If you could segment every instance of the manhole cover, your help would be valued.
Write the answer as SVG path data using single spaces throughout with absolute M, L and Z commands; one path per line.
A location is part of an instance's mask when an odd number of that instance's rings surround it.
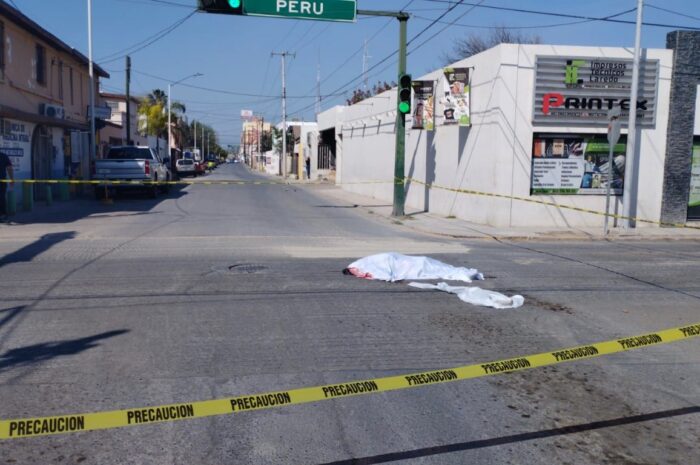
M 233 273 L 248 274 L 252 274 L 259 273 L 263 272 L 268 269 L 266 266 L 257 264 L 237 264 L 228 267 L 228 270 Z

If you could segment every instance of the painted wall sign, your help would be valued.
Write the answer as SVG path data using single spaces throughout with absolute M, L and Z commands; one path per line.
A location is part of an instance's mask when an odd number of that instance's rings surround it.
M 536 61 L 535 92 L 533 124 L 550 126 L 561 125 L 565 126 L 608 127 L 608 111 L 617 106 L 621 109 L 621 120 L 625 126 L 631 110 L 630 94 L 632 82 L 632 59 L 623 59 L 588 57 L 537 56 Z M 658 70 L 659 64 L 658 60 L 642 60 L 637 107 L 637 124 L 643 127 L 654 127 L 657 103 Z

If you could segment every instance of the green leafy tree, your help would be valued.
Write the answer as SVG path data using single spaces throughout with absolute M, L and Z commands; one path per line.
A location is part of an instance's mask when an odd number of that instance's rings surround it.
M 139 106 L 138 111 L 139 115 L 144 116 L 145 124 L 144 133 L 160 138 L 167 138 L 168 132 L 168 101 L 167 94 L 163 91 L 159 89 L 155 89 L 144 98 Z M 186 109 L 185 105 L 174 100 L 171 104 L 171 118 L 173 138 L 176 145 L 182 147 L 186 137 L 185 130 L 186 123 L 185 118 Z

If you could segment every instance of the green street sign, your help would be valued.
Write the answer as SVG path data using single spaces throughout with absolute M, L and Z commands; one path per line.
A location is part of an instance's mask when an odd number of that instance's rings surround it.
M 356 0 L 243 0 L 243 6 L 244 14 L 254 16 L 282 17 L 288 18 L 331 21 L 338 22 L 354 22 L 356 19 Z

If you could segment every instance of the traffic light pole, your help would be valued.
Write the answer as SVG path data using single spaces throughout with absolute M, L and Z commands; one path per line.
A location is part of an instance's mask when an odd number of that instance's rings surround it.
M 401 217 L 405 215 L 405 120 L 405 114 L 397 109 L 396 124 L 396 135 L 395 154 L 393 208 L 392 216 L 397 217 Z M 398 82 L 403 75 L 406 74 L 407 60 L 407 24 L 409 17 L 407 13 L 401 12 L 363 10 L 357 9 L 357 15 L 396 17 L 399 22 L 400 27 L 399 34 L 399 41 Z M 398 93 L 400 90 L 400 84 L 397 88 L 397 108 L 399 103 Z

